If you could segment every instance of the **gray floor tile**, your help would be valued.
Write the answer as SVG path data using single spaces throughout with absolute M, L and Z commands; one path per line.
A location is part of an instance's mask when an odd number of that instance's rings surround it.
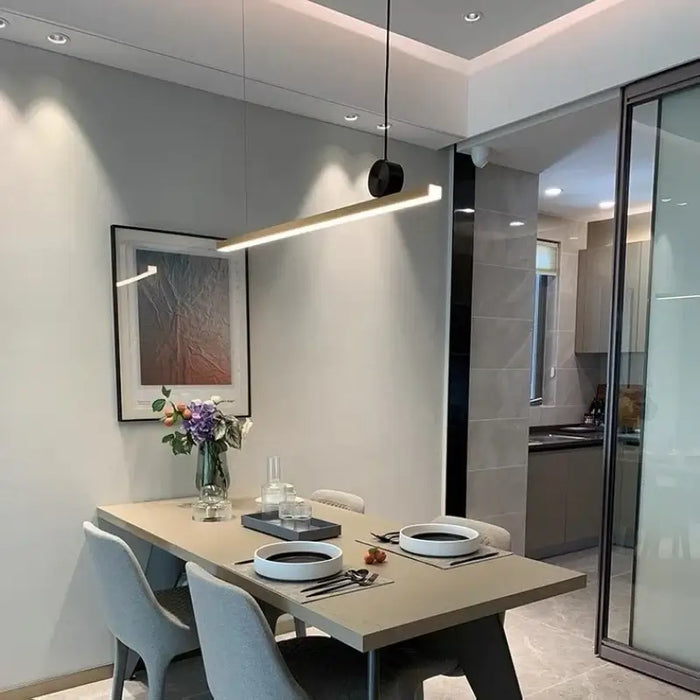
M 585 673 L 575 678 L 531 696 L 533 700 L 690 700 L 697 697 L 696 695 L 612 664 L 606 664 L 601 667 Z

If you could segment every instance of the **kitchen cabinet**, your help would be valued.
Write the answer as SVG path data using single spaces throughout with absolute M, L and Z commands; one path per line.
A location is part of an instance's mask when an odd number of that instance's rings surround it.
M 612 297 L 613 246 L 604 246 L 579 251 L 575 352 L 580 353 L 608 353 Z M 640 241 L 626 244 L 626 264 L 623 303 L 622 352 L 645 352 L 646 343 L 647 309 L 650 241 Z
M 532 452 L 529 454 L 526 523 L 526 556 L 541 558 L 597 545 L 602 522 L 602 495 L 603 489 L 602 446 Z
M 638 444 L 632 444 L 621 441 L 618 445 L 617 452 L 615 474 L 615 492 L 613 516 L 613 544 L 628 547 L 635 547 L 639 481 L 640 469 L 640 449 Z

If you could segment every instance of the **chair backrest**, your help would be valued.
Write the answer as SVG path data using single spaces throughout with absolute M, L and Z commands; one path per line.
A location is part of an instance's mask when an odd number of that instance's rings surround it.
M 485 544 L 507 551 L 511 551 L 511 535 L 509 531 L 502 527 L 481 521 L 454 516 L 439 516 L 432 521 L 438 523 L 445 523 L 466 526 L 478 531 L 482 536 Z
M 291 675 L 278 649 L 274 638 L 259 606 L 251 596 L 241 589 L 213 576 L 194 563 L 188 561 L 186 568 L 208 684 L 214 700 L 239 700 L 243 698 L 255 698 L 261 700 L 309 700 L 307 696 Z
M 132 550 L 122 539 L 98 528 L 90 522 L 84 522 L 83 527 L 88 547 L 97 577 L 107 623 L 111 633 L 129 647 L 141 655 L 145 648 L 160 644 L 158 640 L 175 626 L 184 630 L 189 629 L 158 603 Z
M 321 489 L 311 493 L 310 500 L 313 501 L 359 513 L 365 513 L 365 501 L 359 496 L 353 494 L 341 491 L 326 489 Z

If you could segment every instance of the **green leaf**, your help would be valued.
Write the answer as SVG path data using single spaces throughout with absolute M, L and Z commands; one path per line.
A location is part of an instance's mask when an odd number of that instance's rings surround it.
M 169 398 L 171 394 L 171 389 L 168 389 L 164 386 L 162 386 L 161 390 L 164 397 Z
M 152 404 L 152 410 L 155 412 L 159 412 L 163 410 L 165 406 L 166 402 L 166 400 L 162 398 L 161 398 L 154 400 Z
M 163 444 L 168 443 L 172 443 L 174 439 L 174 434 L 165 434 L 167 435 L 163 436 L 162 441 Z
M 221 440 L 225 436 L 227 431 L 225 422 L 217 422 L 214 427 L 213 436 L 214 441 Z

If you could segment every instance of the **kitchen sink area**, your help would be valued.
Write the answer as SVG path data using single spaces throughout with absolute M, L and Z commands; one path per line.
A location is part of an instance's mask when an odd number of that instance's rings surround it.
M 535 451 L 551 449 L 565 449 L 575 447 L 602 445 L 603 435 L 603 429 L 595 426 L 583 425 L 566 425 L 568 426 L 540 427 L 532 427 L 530 430 L 528 443 L 530 451 Z

